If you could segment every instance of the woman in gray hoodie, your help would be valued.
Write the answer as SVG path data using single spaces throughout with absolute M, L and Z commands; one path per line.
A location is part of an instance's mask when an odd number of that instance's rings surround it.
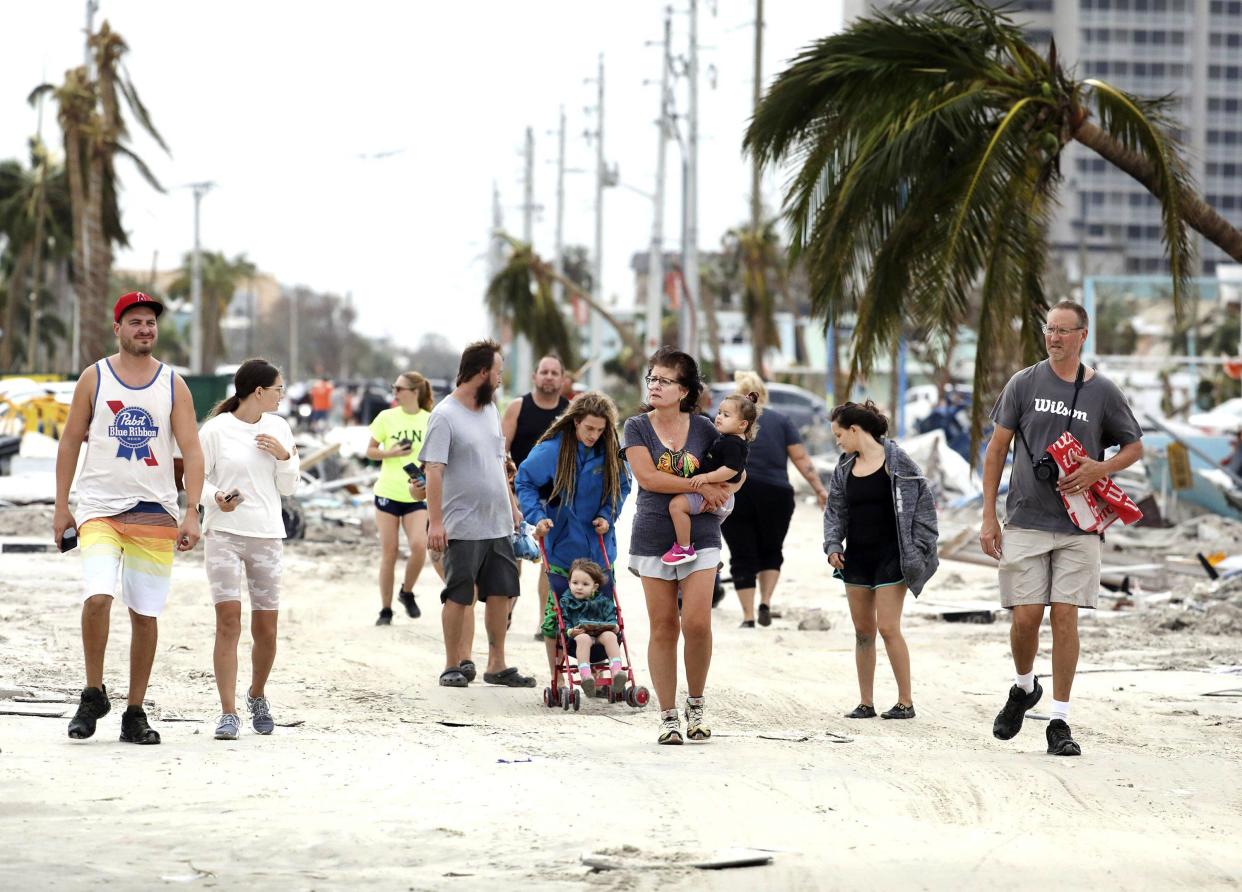
M 907 590 L 917 596 L 938 567 L 938 529 L 934 497 L 920 468 L 894 441 L 885 438 L 889 423 L 870 400 L 863 404 L 845 403 L 831 412 L 832 431 L 843 454 L 832 478 L 824 518 L 824 549 L 836 577 L 844 580 L 856 637 L 856 659 L 861 703 L 846 718 L 874 718 L 875 632 L 882 636 L 898 687 L 898 703 L 881 716 L 893 719 L 913 719 L 909 652 L 901 630 L 901 614 Z

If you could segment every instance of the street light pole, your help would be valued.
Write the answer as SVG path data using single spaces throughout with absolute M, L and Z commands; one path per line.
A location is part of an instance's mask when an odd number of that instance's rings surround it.
M 683 270 L 686 291 L 685 300 L 689 306 L 691 318 L 697 318 L 700 283 L 698 251 L 697 194 L 698 116 L 698 45 L 697 0 L 689 0 L 689 51 L 686 74 L 688 81 L 688 100 L 686 154 L 684 194 L 685 241 L 683 247 Z M 685 343 L 683 349 L 693 354 L 697 352 L 698 335 L 696 330 L 693 340 Z
M 603 195 L 608 175 L 604 151 L 605 84 L 604 77 L 604 57 L 601 52 L 598 60 L 597 97 L 596 163 L 595 220 L 592 289 L 596 306 L 603 306 L 602 264 L 603 236 Z M 602 385 L 602 371 L 600 359 L 601 341 L 601 317 L 593 307 L 589 319 L 589 353 L 591 362 L 588 373 L 589 387 L 594 390 Z
M 191 346 L 191 370 L 193 374 L 200 375 L 205 374 L 203 349 L 204 345 L 204 319 L 202 293 L 201 249 L 200 240 L 200 206 L 202 197 L 215 185 L 211 181 L 191 184 L 194 201 L 194 238 L 191 275 L 192 335 Z

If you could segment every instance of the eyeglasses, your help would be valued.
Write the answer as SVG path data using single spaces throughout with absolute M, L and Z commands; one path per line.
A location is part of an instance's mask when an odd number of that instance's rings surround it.
M 285 388 L 284 384 L 279 386 L 272 386 L 262 388 L 268 390 L 275 390 L 283 395 Z
M 1081 327 L 1067 328 L 1048 325 L 1042 325 L 1042 330 L 1045 335 L 1051 336 L 1053 335 L 1066 336 L 1074 332 L 1085 330 L 1085 327 Z
M 644 378 L 645 383 L 650 387 L 658 385 L 661 387 L 669 387 L 680 384 L 679 381 L 659 376 L 649 375 Z

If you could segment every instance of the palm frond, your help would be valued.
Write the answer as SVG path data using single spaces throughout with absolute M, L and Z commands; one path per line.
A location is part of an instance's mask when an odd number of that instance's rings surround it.
M 1162 238 L 1168 257 L 1172 279 L 1174 305 L 1180 316 L 1182 302 L 1191 272 L 1193 256 L 1184 215 L 1184 196 L 1194 192 L 1194 185 L 1174 133 L 1175 123 L 1166 115 L 1172 103 L 1169 96 L 1145 101 L 1098 79 L 1087 79 L 1082 84 L 1091 88 L 1100 116 L 1101 127 L 1127 150 L 1141 154 L 1154 168 L 1157 192 L 1161 205 Z

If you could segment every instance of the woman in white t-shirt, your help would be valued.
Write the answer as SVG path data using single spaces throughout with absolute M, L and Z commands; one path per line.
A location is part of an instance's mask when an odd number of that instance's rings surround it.
M 274 664 L 284 535 L 280 496 L 294 493 L 299 479 L 299 461 L 287 421 L 274 413 L 285 389 L 279 369 L 262 359 L 251 359 L 242 364 L 234 376 L 235 393 L 215 407 L 199 434 L 204 454 L 205 478 L 201 502 L 204 507 L 205 566 L 216 613 L 216 636 L 213 662 L 223 710 L 215 732 L 216 739 L 237 740 L 241 725 L 236 706 L 237 650 L 241 627 L 241 581 L 244 573 L 251 603 L 252 681 L 245 697 L 255 732 L 270 735 L 274 725 L 264 687 Z

